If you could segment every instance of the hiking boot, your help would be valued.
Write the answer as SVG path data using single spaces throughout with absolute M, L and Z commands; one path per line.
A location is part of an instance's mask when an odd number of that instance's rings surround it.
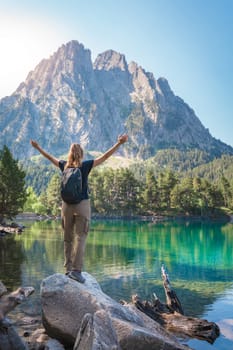
M 68 275 L 69 277 L 81 283 L 84 283 L 85 282 L 85 278 L 82 276 L 81 272 L 77 271 L 71 271 Z

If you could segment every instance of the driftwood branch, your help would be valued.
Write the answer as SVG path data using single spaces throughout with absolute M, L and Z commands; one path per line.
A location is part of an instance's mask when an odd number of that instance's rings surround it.
M 3 283 L 0 280 L 0 350 L 28 350 L 28 348 L 23 341 L 14 328 L 9 320 L 5 316 L 18 305 L 34 292 L 34 287 L 20 287 L 15 291 L 7 295 L 7 290 Z
M 20 287 L 15 291 L 11 293 L 8 295 L 3 295 L 0 299 L 0 320 L 2 320 L 6 315 L 7 314 L 14 309 L 17 305 L 21 303 L 29 296 L 34 292 L 34 288 L 32 287 Z
M 169 280 L 168 275 L 163 265 L 161 270 L 166 298 L 166 304 L 162 303 L 154 293 L 154 300 L 152 303 L 149 301 L 141 301 L 137 295 L 132 296 L 132 303 L 141 311 L 159 323 L 167 329 L 181 336 L 187 336 L 204 340 L 212 344 L 219 335 L 220 333 L 219 327 L 213 322 L 208 322 L 207 320 L 190 317 L 185 316 L 180 302 L 175 292 L 172 288 Z
M 1 224 L 0 227 L 0 236 L 5 236 L 3 235 L 13 233 L 17 234 L 21 234 L 23 230 L 23 226 L 13 223 L 9 225 L 7 225 Z
M 164 265 L 162 265 L 161 270 L 165 292 L 167 305 L 171 312 L 175 312 L 175 311 L 183 315 L 184 313 L 180 302 L 175 292 L 171 287 L 168 275 L 165 269 Z

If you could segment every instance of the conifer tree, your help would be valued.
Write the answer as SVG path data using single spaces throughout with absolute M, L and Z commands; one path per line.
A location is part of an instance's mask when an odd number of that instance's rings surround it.
M 231 206 L 232 194 L 231 187 L 229 182 L 224 175 L 223 177 L 222 175 L 220 184 L 223 196 L 224 201 L 224 205 L 225 207 L 229 207 Z
M 47 193 L 47 203 L 49 210 L 52 215 L 59 215 L 60 213 L 61 203 L 60 188 L 60 184 L 61 180 L 59 175 L 57 174 L 55 174 L 51 179 L 48 185 L 46 195 Z
M 145 187 L 143 193 L 143 208 L 146 212 L 150 212 L 151 213 L 156 211 L 159 206 L 159 193 L 157 181 L 154 174 L 152 170 L 148 170 L 146 174 L 146 178 Z
M 10 151 L 6 145 L 0 152 L 0 222 L 5 218 L 12 218 L 17 215 L 22 208 L 26 200 L 25 176 L 25 172 L 18 166 L 18 161 L 14 159 Z

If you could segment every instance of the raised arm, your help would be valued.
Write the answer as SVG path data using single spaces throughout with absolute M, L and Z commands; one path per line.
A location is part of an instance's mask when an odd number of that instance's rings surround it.
M 41 148 L 39 144 L 35 141 L 34 140 L 30 140 L 31 145 L 36 149 L 46 158 L 50 161 L 57 167 L 59 167 L 59 163 L 58 159 L 57 159 L 51 155 Z
M 128 139 L 128 135 L 124 134 L 118 137 L 118 142 L 114 145 L 102 155 L 94 160 L 93 168 L 101 164 L 106 160 L 118 149 L 121 144 L 125 143 Z

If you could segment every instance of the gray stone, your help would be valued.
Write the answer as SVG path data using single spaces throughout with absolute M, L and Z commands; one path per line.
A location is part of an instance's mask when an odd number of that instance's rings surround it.
M 86 314 L 84 317 L 78 334 L 76 340 L 73 350 L 121 350 L 120 346 L 117 340 L 117 336 L 114 329 L 110 318 L 106 311 L 101 310 L 94 313 L 94 315 Z
M 21 338 L 16 331 L 12 324 L 5 318 L 4 320 L 0 321 L 0 350 L 28 350 L 28 346 L 27 345 Z
M 59 342 L 55 339 L 49 339 L 46 343 L 46 350 L 65 350 L 64 346 Z
M 175 337 L 166 331 L 156 322 L 135 308 L 130 306 L 124 306 L 115 301 L 103 292 L 95 279 L 90 274 L 83 272 L 86 281 L 83 285 L 62 274 L 57 274 L 50 276 L 42 281 L 41 288 L 41 297 L 43 320 L 43 324 L 49 336 L 57 339 L 64 344 L 73 346 L 76 339 L 76 350 L 80 349 L 80 343 L 85 345 L 84 349 L 91 350 L 103 349 L 97 346 L 101 339 L 101 333 L 103 336 L 103 343 L 113 347 L 111 349 L 131 349 L 138 350 L 143 349 L 180 350 L 188 348 L 179 343 Z M 82 328 L 85 333 L 91 335 L 90 340 L 82 338 Z M 112 343 L 109 345 L 109 340 L 112 336 Z M 106 317 L 104 322 L 101 321 Z

